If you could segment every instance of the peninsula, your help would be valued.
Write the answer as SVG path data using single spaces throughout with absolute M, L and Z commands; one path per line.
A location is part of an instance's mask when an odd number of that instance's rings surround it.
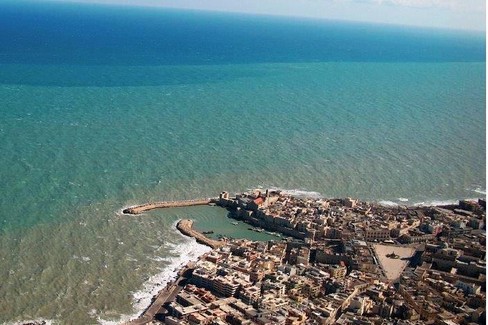
M 445 206 L 400 206 L 388 207 L 349 198 L 341 199 L 316 199 L 298 198 L 278 191 L 254 191 L 233 196 L 224 191 L 216 199 L 196 200 L 202 204 L 214 204 L 227 209 L 231 217 L 257 227 L 283 234 L 285 239 L 266 242 L 258 242 L 241 239 L 219 241 L 209 238 L 193 229 L 191 220 L 181 220 L 177 226 L 179 231 L 214 249 L 204 255 L 195 263 L 189 263 L 179 274 L 179 278 L 159 293 L 148 310 L 130 324 L 390 324 L 480 324 L 485 321 L 486 287 L 486 199 L 462 200 L 457 204 Z M 162 202 L 140 207 L 161 208 L 175 205 Z M 148 209 L 128 208 L 126 213 L 139 213 Z

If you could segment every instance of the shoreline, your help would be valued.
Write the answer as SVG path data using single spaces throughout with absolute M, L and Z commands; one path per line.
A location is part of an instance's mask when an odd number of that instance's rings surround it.
M 178 287 L 178 283 L 185 278 L 184 274 L 191 270 L 195 263 L 209 252 L 204 252 L 197 256 L 195 260 L 189 259 L 186 263 L 182 262 L 181 265 L 176 268 L 175 267 L 176 273 L 151 299 L 150 303 L 140 312 L 139 312 L 137 317 L 120 323 L 123 325 L 135 325 L 146 324 L 153 320 L 155 316 L 158 312 L 174 293 L 176 291 L 181 288 Z M 204 245 L 212 250 L 224 245 L 225 242 L 214 240 L 206 237 L 206 236 L 192 228 L 193 221 L 188 219 L 180 219 L 174 225 L 177 231 L 185 238 L 194 238 L 197 244 Z
M 169 208 L 188 207 L 193 206 L 218 205 L 219 198 L 207 198 L 205 199 L 194 199 L 169 201 L 149 202 L 137 205 L 126 206 L 117 211 L 118 213 L 124 215 L 138 215 L 152 210 Z M 410 202 L 408 198 L 400 198 L 388 200 L 386 199 L 357 199 L 358 201 L 376 205 L 388 208 L 402 207 L 411 208 L 434 207 L 456 206 L 460 200 L 471 201 L 480 199 L 479 195 L 478 197 L 469 197 L 457 199 L 435 199 L 418 202 Z M 324 196 L 317 192 L 311 191 L 293 190 L 289 190 L 275 189 L 293 197 L 311 199 L 321 199 L 334 200 L 338 198 Z M 486 193 L 479 193 L 483 196 L 486 197 Z
M 205 253 L 198 256 L 195 261 L 189 261 L 185 264 L 183 263 L 176 271 L 176 278 L 167 282 L 165 286 L 153 297 L 149 306 L 137 318 L 124 323 L 126 325 L 146 324 L 155 319 L 155 315 L 164 309 L 163 305 L 172 301 L 170 297 L 173 297 L 184 287 L 177 284 L 183 279 L 187 279 L 184 275 L 193 271 L 197 262 L 209 253 Z M 211 248 L 212 252 L 228 243 L 225 241 L 211 239 L 193 228 L 193 221 L 189 219 L 181 219 L 176 222 L 176 229 L 184 236 L 195 238 L 196 242 Z M 240 207 L 238 203 L 240 195 L 237 195 L 235 200 L 230 198 L 228 192 L 222 192 L 218 199 L 208 199 L 207 204 L 212 203 L 231 212 L 236 213 L 230 218 L 235 218 L 239 220 L 244 217 L 251 217 L 251 215 L 247 216 L 243 213 L 249 209 L 258 214 L 258 207 L 252 208 L 249 206 Z M 330 199 L 340 201 L 344 200 L 354 202 L 353 205 L 360 204 L 366 204 L 378 208 L 395 210 L 405 208 L 409 209 L 442 208 L 453 209 L 464 201 L 469 200 L 460 200 L 457 205 L 453 202 L 442 202 L 438 205 L 423 205 L 417 204 L 409 206 L 399 204 L 394 206 L 388 205 L 383 205 L 379 202 L 375 201 L 363 201 L 347 199 Z M 141 211 L 136 208 L 146 209 L 144 211 L 160 208 L 176 207 L 175 202 L 183 202 L 182 206 L 187 206 L 186 202 L 201 202 L 198 200 L 189 200 L 185 201 L 172 201 L 167 204 L 164 202 L 158 202 L 161 204 L 146 204 L 126 209 L 132 209 L 130 214 L 136 211 Z M 379 267 L 383 269 L 386 267 L 383 262 L 378 260 Z M 268 191 L 266 191 L 266 202 L 268 199 Z M 258 197 L 265 194 L 259 192 Z M 478 200 L 486 202 L 485 198 Z M 287 233 L 277 230 L 283 234 Z M 305 241 L 305 237 L 300 239 Z M 405 269 L 405 265 L 400 273 Z M 376 243 L 373 247 L 377 246 Z

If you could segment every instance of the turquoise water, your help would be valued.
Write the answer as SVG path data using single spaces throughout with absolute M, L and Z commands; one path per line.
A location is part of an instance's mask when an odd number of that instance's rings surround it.
M 178 37 L 163 33 L 166 43 L 154 42 L 162 25 L 155 12 L 144 26 L 136 22 L 144 15 L 119 8 L 112 35 L 108 26 L 92 39 L 80 32 L 78 22 L 88 28 L 109 14 L 100 9 L 84 16 L 78 10 L 74 24 L 64 23 L 64 29 L 55 28 L 68 14 L 50 10 L 49 15 L 33 7 L 27 10 L 7 8 L 12 21 L 0 20 L 13 34 L 0 34 L 5 46 L 0 49 L 0 180 L 1 184 L 0 207 L 0 323 L 43 318 L 65 323 L 88 324 L 119 319 L 141 311 L 153 293 L 169 279 L 177 266 L 207 249 L 176 233 L 174 225 L 179 218 L 194 218 L 196 228 L 232 236 L 263 240 L 276 238 L 247 230 L 246 224 L 232 225 L 224 210 L 213 207 L 171 209 L 134 217 L 120 215 L 122 207 L 147 201 L 212 197 L 224 189 L 234 193 L 261 186 L 313 192 L 329 197 L 353 196 L 364 200 L 401 202 L 410 204 L 446 201 L 484 196 L 486 179 L 484 43 L 434 31 L 385 30 L 378 27 L 291 21 L 246 17 L 209 16 L 205 14 L 164 13 L 181 39 L 188 38 L 179 46 Z M 221 40 L 198 44 L 197 38 L 220 31 Z M 128 20 L 127 41 L 121 41 L 119 31 Z M 210 26 L 199 35 L 188 36 L 197 26 Z M 255 37 L 266 24 L 272 26 L 261 38 Z M 37 25 L 30 25 L 32 15 L 37 15 Z M 36 38 L 28 35 L 32 28 L 38 30 Z M 312 35 L 309 42 L 303 39 L 303 33 Z M 138 41 L 136 35 L 150 35 Z M 255 30 L 246 28 L 251 20 Z M 24 22 L 23 29 L 13 27 Z
M 477 196 L 476 190 L 485 184 L 484 63 L 310 63 L 306 64 L 276 64 L 117 68 L 120 78 L 130 78 L 132 69 L 144 74 L 149 70 L 190 79 L 221 73 L 227 76 L 225 81 L 213 80 L 191 84 L 138 87 L 49 87 L 14 85 L 1 85 L 0 90 L 3 106 L 0 143 L 4 153 L 0 158 L 2 182 L 6 190 L 0 199 L 1 205 L 9 207 L 3 229 L 46 221 L 66 220 L 58 211 L 68 214 L 73 207 L 95 204 L 101 200 L 116 200 L 119 205 L 164 198 L 170 199 L 214 196 L 223 189 L 239 191 L 259 186 L 316 191 L 331 197 L 351 195 L 368 200 L 393 200 L 406 197 L 412 202 L 454 199 Z M 56 69 L 71 73 L 78 67 L 9 67 L 21 73 L 37 74 L 39 70 Z M 85 78 L 104 73 L 103 69 L 83 67 Z
M 295 63 L 243 65 L 117 68 L 117 74 L 130 76 L 132 69 L 201 78 L 209 74 L 225 73 L 226 80 L 173 85 L 133 87 L 73 87 L 0 85 L 3 108 L 0 129 L 0 175 L 2 182 L 1 278 L 6 280 L 0 288 L 2 304 L 1 321 L 39 317 L 88 323 L 134 313 L 132 292 L 140 291 L 146 279 L 171 262 L 152 259 L 167 257 L 174 250 L 170 244 L 187 243 L 170 226 L 180 217 L 196 218 L 197 225 L 217 220 L 214 228 L 222 227 L 224 234 L 236 236 L 223 210 L 197 208 L 162 211 L 141 217 L 119 216 L 118 211 L 124 206 L 154 200 L 216 196 L 223 189 L 236 192 L 260 186 L 315 191 L 330 197 L 354 196 L 362 199 L 396 201 L 407 198 L 409 203 L 450 200 L 480 196 L 485 184 L 484 63 Z M 59 69 L 71 74 L 76 67 L 22 67 L 6 65 L 2 68 L 35 74 L 40 69 Z M 86 78 L 91 68 L 85 68 Z

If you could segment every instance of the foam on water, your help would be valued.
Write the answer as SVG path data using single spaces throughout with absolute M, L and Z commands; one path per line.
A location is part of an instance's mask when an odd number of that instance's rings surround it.
M 247 191 L 250 192 L 254 190 L 254 189 L 263 190 L 269 189 L 271 191 L 279 191 L 283 193 L 284 194 L 292 196 L 298 198 L 308 198 L 317 199 L 324 198 L 324 196 L 320 193 L 316 191 L 311 191 L 303 189 L 289 189 L 272 186 L 266 186 L 260 185 L 252 189 L 248 188 Z
M 479 187 L 475 188 L 474 190 L 471 190 L 475 192 L 486 196 L 487 192 L 486 193 L 486 189 L 482 189 L 483 188 Z
M 53 320 L 44 319 L 40 318 L 41 319 L 27 320 L 16 322 L 8 322 L 3 325 L 22 325 L 28 323 L 32 323 L 35 325 L 52 325 L 59 324 Z
M 459 203 L 459 200 L 431 200 L 433 201 L 418 202 L 413 204 L 413 206 L 438 206 L 451 205 L 455 205 Z
M 432 200 L 409 203 L 410 204 L 406 204 L 404 203 L 409 202 L 409 199 L 403 198 L 398 198 L 398 202 L 393 201 L 389 200 L 380 200 L 376 202 L 379 202 L 377 203 L 386 207 L 393 207 L 401 205 L 412 206 L 417 207 L 426 206 L 424 207 L 433 206 L 457 205 L 459 202 L 459 200 Z M 464 200 L 471 200 L 476 201 L 479 199 L 477 198 L 467 198 Z
M 309 191 L 301 189 L 288 189 L 276 188 L 273 190 L 279 190 L 283 192 L 285 194 L 298 198 L 304 198 L 319 199 L 324 197 L 321 193 L 314 191 Z
M 140 12 L 125 20 L 126 8 L 119 23 L 104 17 L 114 17 L 114 8 L 100 8 L 100 16 L 79 9 L 59 14 L 52 10 L 0 10 L 0 26 L 19 34 L 3 33 L 0 82 L 0 149 L 0 176 L 3 186 L 0 205 L 10 207 L 0 221 L 0 273 L 6 279 L 0 287 L 0 296 L 4 298 L 0 322 L 45 318 L 73 324 L 73 317 L 87 316 L 77 324 L 90 324 L 89 311 L 95 308 L 101 319 L 116 319 L 137 304 L 127 293 L 145 291 L 149 298 L 154 292 L 142 282 L 156 273 L 173 271 L 179 262 L 172 259 L 180 248 L 166 245 L 180 241 L 171 223 L 197 208 L 149 212 L 143 216 L 123 216 L 119 207 L 153 201 L 215 196 L 221 191 L 240 192 L 257 184 L 273 185 L 299 197 L 352 197 L 368 201 L 409 199 L 408 203 L 471 197 L 485 193 L 486 74 L 484 34 L 477 55 L 468 55 L 479 42 L 447 42 L 434 36 L 438 43 L 419 42 L 418 37 L 404 38 L 384 27 L 346 30 L 335 24 L 321 28 L 260 20 L 260 27 L 273 42 L 256 42 L 255 29 L 248 29 L 249 18 L 216 20 L 214 16 L 171 14 L 169 21 Z M 197 227 L 238 235 L 265 236 L 226 222 L 224 210 L 195 218 Z M 360 46 L 352 59 L 342 48 Z M 393 46 L 400 39 L 406 53 Z M 162 284 L 170 275 L 151 281 Z M 161 40 L 173 39 L 175 48 Z M 188 55 L 180 60 L 178 48 Z M 140 26 L 147 27 L 141 41 Z M 429 62 L 421 62 L 427 49 Z M 462 48 L 450 46 L 459 43 L 467 45 Z M 194 33 L 181 26 L 195 27 Z
M 399 205 L 398 203 L 392 201 L 386 200 L 382 200 L 378 201 L 378 203 L 379 204 L 386 207 L 395 207 Z
M 168 283 L 176 279 L 178 271 L 189 262 L 194 261 L 207 252 L 211 251 L 210 247 L 197 243 L 195 239 L 183 235 L 175 228 L 176 222 L 171 226 L 183 237 L 183 243 L 178 245 L 174 244 L 168 244 L 172 257 L 150 257 L 150 259 L 168 263 L 162 268 L 161 272 L 150 277 L 144 284 L 142 289 L 133 293 L 133 306 L 135 313 L 128 315 L 123 315 L 117 320 L 105 320 L 98 316 L 97 319 L 100 324 L 107 325 L 112 325 L 119 324 L 126 321 L 137 318 L 150 304 L 152 298 L 161 290 L 166 287 Z

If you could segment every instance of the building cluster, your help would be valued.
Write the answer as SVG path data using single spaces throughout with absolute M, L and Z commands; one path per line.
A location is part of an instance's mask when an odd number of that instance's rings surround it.
M 167 307 L 163 320 L 165 324 L 431 324 L 485 324 L 486 268 L 485 201 L 462 201 L 457 205 L 438 207 L 388 207 L 349 199 L 311 199 L 297 198 L 275 191 L 255 191 L 231 197 L 224 191 L 216 203 L 229 209 L 235 218 L 270 231 L 277 231 L 289 237 L 282 240 L 259 242 L 244 240 L 231 240 L 224 246 L 207 253 L 196 264 L 187 283 Z M 396 277 L 388 276 L 375 248 L 380 243 L 394 249 L 398 247 L 411 247 L 413 252 Z M 383 258 L 399 258 L 392 253 Z

